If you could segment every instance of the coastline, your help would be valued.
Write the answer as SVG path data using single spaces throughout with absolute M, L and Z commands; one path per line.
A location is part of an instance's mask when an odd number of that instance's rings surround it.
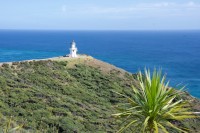
M 40 59 L 23 60 L 21 61 L 5 62 L 0 62 L 0 66 L 1 68 L 3 64 L 6 64 L 10 66 L 14 65 L 13 63 L 17 62 L 19 63 L 24 62 L 41 61 L 49 61 L 47 60 L 54 61 L 59 61 L 57 62 L 63 61 L 67 61 L 68 63 L 68 68 L 72 68 L 77 64 L 82 64 L 97 68 L 101 70 L 104 74 L 108 74 L 109 73 L 113 70 L 116 70 L 121 73 L 118 75 L 122 75 L 121 76 L 125 74 L 125 73 L 129 74 L 133 74 L 130 72 L 125 70 L 114 65 L 103 61 L 95 58 L 89 55 L 85 54 L 78 54 L 78 56 L 74 58 L 70 57 L 69 56 L 69 55 L 60 56 L 48 58 Z
M 78 54 L 78 57 L 74 58 L 67 56 L 69 55 L 61 56 L 53 57 L 49 58 L 37 59 L 25 60 L 19 61 L 5 62 L 0 62 L 0 66 L 2 66 L 4 64 L 12 65 L 12 63 L 17 62 L 24 62 L 39 61 L 43 61 L 47 60 L 56 61 L 67 61 L 77 59 L 93 59 L 93 57 L 88 55 L 82 54 Z

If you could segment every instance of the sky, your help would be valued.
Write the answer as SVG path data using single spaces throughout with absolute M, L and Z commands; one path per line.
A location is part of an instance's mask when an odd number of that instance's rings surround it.
M 200 0 L 0 0 L 0 29 L 25 29 L 48 30 L 194 30 L 192 29 L 199 30 L 200 28 Z

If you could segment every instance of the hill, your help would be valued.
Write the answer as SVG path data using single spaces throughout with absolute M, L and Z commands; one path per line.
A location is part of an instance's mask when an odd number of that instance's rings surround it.
M 100 61 L 89 56 L 82 56 L 79 58 L 57 57 L 44 60 L 33 60 L 3 64 L 0 67 L 0 114 L 2 115 L 0 127 L 4 129 L 6 122 L 12 118 L 13 125 L 19 125 L 23 124 L 23 130 L 20 132 L 57 132 L 55 131 L 64 132 L 116 132 L 119 128 L 121 121 L 111 117 L 110 115 L 119 111 L 114 106 L 126 100 L 112 92 L 115 91 L 131 95 L 131 85 L 137 86 L 138 83 L 134 75 L 107 63 Z M 191 132 L 196 132 L 200 130 L 199 124 L 200 120 L 190 119 L 180 123 L 176 123 L 191 129 Z M 192 109 L 196 111 L 200 111 L 200 101 L 197 99 L 192 97 L 187 93 L 185 91 L 181 98 L 186 99 L 190 102 Z

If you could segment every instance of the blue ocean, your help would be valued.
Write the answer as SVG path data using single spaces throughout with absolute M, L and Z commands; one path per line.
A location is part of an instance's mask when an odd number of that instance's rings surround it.
M 174 87 L 179 84 L 186 85 L 186 90 L 196 97 L 200 98 L 200 31 L 46 31 L 0 30 L 0 62 L 18 61 L 32 59 L 39 59 L 64 55 L 69 53 L 70 42 L 74 39 L 76 41 L 79 53 L 90 55 L 98 59 L 105 61 L 135 74 L 138 70 L 142 70 L 146 67 L 151 69 L 156 68 L 162 68 L 163 72 L 167 74 L 167 76 L 170 81 L 170 85 Z

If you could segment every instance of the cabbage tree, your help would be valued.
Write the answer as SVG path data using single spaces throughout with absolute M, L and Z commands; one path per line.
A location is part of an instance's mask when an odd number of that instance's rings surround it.
M 188 130 L 182 127 L 177 127 L 174 122 L 183 120 L 189 118 L 196 118 L 197 116 L 195 112 L 190 112 L 191 109 L 186 101 L 183 100 L 178 97 L 182 91 L 173 89 L 168 86 L 169 82 L 166 82 L 166 77 L 162 75 L 161 71 L 154 70 L 153 75 L 150 74 L 150 71 L 145 69 L 145 73 L 146 74 L 142 75 L 141 71 L 137 76 L 139 83 L 139 89 L 136 89 L 136 87 L 132 86 L 133 94 L 130 96 L 116 92 L 120 95 L 128 99 L 128 102 L 118 106 L 121 110 L 121 112 L 112 115 L 118 118 L 124 118 L 125 120 L 122 127 L 118 132 L 122 132 L 129 128 L 131 130 L 134 132 L 153 133 L 161 133 L 159 132 L 168 133 L 169 128 L 177 131 L 186 133 Z

